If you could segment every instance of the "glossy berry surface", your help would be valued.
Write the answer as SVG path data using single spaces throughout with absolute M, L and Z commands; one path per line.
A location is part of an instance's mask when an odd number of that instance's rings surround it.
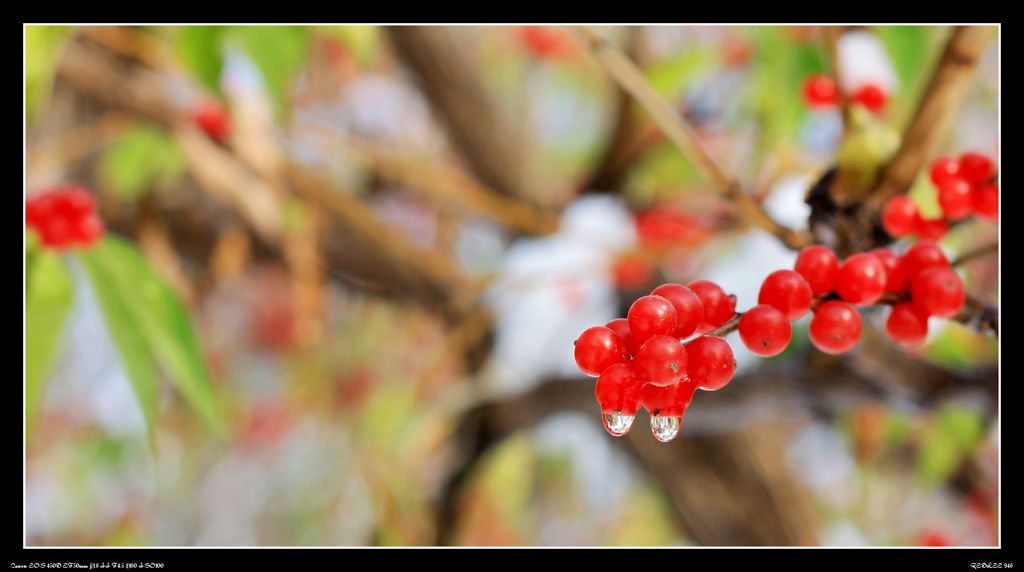
M 835 81 L 831 76 L 823 74 L 816 74 L 808 77 L 805 81 L 803 87 L 803 96 L 807 105 L 813 108 L 820 108 L 833 106 L 837 104 L 839 100 L 839 92 L 838 87 Z
M 718 285 L 708 280 L 699 280 L 688 284 L 689 288 L 700 298 L 704 309 L 704 322 L 698 331 L 704 333 L 712 330 L 722 325 L 735 315 L 735 298 L 729 295 Z
M 813 344 L 821 351 L 831 354 L 840 354 L 851 350 L 857 345 L 862 331 L 862 323 L 859 313 L 851 304 L 840 301 L 829 301 L 822 304 L 815 310 L 809 325 L 809 336 Z
M 911 299 L 917 309 L 929 315 L 947 318 L 954 316 L 959 312 L 965 302 L 965 291 L 962 281 L 955 271 L 947 267 L 936 267 L 921 271 L 911 282 Z
M 631 334 L 627 320 L 623 318 L 616 318 L 604 325 L 613 331 L 623 342 L 625 350 L 629 356 L 634 356 L 639 348 L 639 345 L 636 341 L 635 337 Z
M 807 282 L 811 289 L 812 293 L 818 295 L 827 294 L 833 291 L 838 274 L 840 265 L 838 258 L 831 249 L 823 245 L 812 245 L 804 248 L 800 251 L 794 268 Z
M 972 210 L 972 186 L 964 179 L 957 177 L 946 182 L 938 187 L 938 202 L 945 216 L 949 220 L 959 220 L 964 218 L 971 214 Z
M 930 179 L 935 186 L 938 187 L 944 184 L 951 179 L 958 178 L 960 173 L 960 163 L 956 160 L 947 157 L 943 157 L 933 161 L 930 171 Z
M 625 361 L 625 348 L 623 342 L 611 329 L 601 326 L 596 326 L 585 329 L 576 341 L 574 347 L 574 357 L 577 364 L 583 373 L 596 378 L 609 367 Z
M 902 346 L 910 348 L 919 346 L 925 341 L 928 331 L 928 317 L 911 303 L 902 303 L 893 306 L 886 321 L 885 327 L 889 337 Z
M 870 111 L 877 113 L 884 109 L 888 100 L 887 94 L 878 86 L 871 83 L 860 88 L 853 94 L 852 99 L 862 105 Z
M 858 305 L 869 305 L 875 303 L 885 291 L 886 285 L 886 276 L 885 269 L 881 261 L 873 255 L 868 253 L 858 253 L 848 258 L 841 266 L 837 282 L 836 291 L 843 300 Z
M 885 269 L 886 279 L 886 284 L 885 291 L 896 293 L 906 290 L 906 277 L 903 268 L 903 263 L 900 256 L 887 248 L 878 248 L 869 252 L 874 255 L 882 264 Z
M 727 385 L 733 377 L 736 367 L 736 363 L 732 349 L 728 342 L 718 336 L 702 336 L 687 344 L 688 364 L 688 377 L 698 388 L 709 391 L 717 390 Z
M 771 357 L 782 353 L 788 345 L 792 337 L 792 327 L 790 322 L 780 310 L 765 304 L 761 304 L 752 308 L 743 314 L 739 321 L 739 334 L 745 346 L 754 354 L 761 357 Z
M 103 235 L 105 231 L 104 224 L 96 213 L 96 202 L 92 194 L 82 186 L 68 186 L 53 189 L 49 191 L 31 196 L 26 200 L 25 209 L 26 227 L 37 233 L 44 247 L 61 250 L 72 247 L 89 247 L 96 243 Z
M 637 353 L 633 363 L 634 368 L 642 381 L 661 386 L 666 386 L 674 384 L 680 381 L 686 376 L 688 356 L 686 347 L 677 338 L 668 335 L 654 336 L 643 344 Z
M 697 388 L 696 384 L 689 382 L 682 382 L 667 386 L 658 386 L 651 384 L 643 386 L 641 390 L 641 404 L 650 414 L 669 417 L 678 417 L 683 415 L 688 407 Z
M 595 386 L 596 397 L 603 413 L 617 413 L 630 416 L 635 415 L 640 405 L 641 381 L 629 364 L 621 363 L 609 367 L 600 375 Z
M 765 279 L 759 292 L 758 303 L 770 305 L 783 313 L 787 320 L 792 321 L 798 320 L 809 311 L 813 300 L 812 289 L 806 280 L 797 272 L 783 269 L 773 272 Z
M 921 217 L 917 206 L 911 198 L 905 195 L 900 195 L 889 200 L 883 208 L 881 215 L 881 222 L 883 227 L 888 234 L 896 238 L 901 238 L 916 232 L 921 221 Z
M 924 240 L 920 240 L 912 245 L 904 254 L 902 258 L 903 267 L 905 278 L 909 284 L 919 273 L 929 268 L 938 267 L 949 267 L 949 262 L 941 248 L 936 243 Z
M 974 188 L 972 192 L 972 207 L 976 215 L 987 220 L 994 221 L 998 219 L 999 196 L 997 183 L 990 183 L 980 185 Z
M 995 173 L 993 161 L 984 155 L 977 153 L 970 152 L 962 155 L 959 161 L 959 170 L 962 177 L 972 184 L 981 184 L 987 182 Z
M 679 338 L 684 338 L 693 334 L 704 321 L 704 307 L 699 297 L 689 287 L 678 284 L 665 284 L 652 291 L 652 295 L 661 296 L 670 302 L 676 311 L 677 322 L 675 331 L 671 334 Z
M 627 319 L 630 330 L 637 343 L 641 346 L 649 339 L 654 336 L 665 335 L 671 335 L 675 330 L 677 323 L 676 313 L 672 304 L 667 300 L 659 296 L 649 295 L 637 299 L 630 308 L 627 315 Z

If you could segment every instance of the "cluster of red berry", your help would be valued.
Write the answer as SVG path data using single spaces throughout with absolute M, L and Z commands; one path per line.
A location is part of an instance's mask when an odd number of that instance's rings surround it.
M 689 285 L 665 284 L 634 302 L 625 319 L 615 319 L 605 325 L 587 328 L 575 342 L 574 353 L 577 364 L 585 374 L 598 378 L 595 391 L 606 429 L 613 435 L 620 436 L 628 432 L 639 408 L 644 407 L 651 415 L 652 433 L 661 442 L 671 441 L 677 435 L 683 416 L 697 388 L 715 390 L 725 386 L 732 379 L 735 363 L 731 347 L 720 337 L 706 334 L 728 322 L 735 314 L 735 298 L 710 281 L 700 280 Z M 695 335 L 695 339 L 684 344 L 685 339 Z
M 997 220 L 999 199 L 998 184 L 995 180 L 995 165 L 991 159 L 979 153 L 965 153 L 957 160 L 945 157 L 937 159 L 931 166 L 930 177 L 937 190 L 937 197 L 944 216 L 936 219 L 923 219 L 917 206 L 909 196 L 901 195 L 890 199 L 883 208 L 881 220 L 884 229 L 893 237 L 900 238 L 914 234 L 926 239 L 937 240 L 943 237 L 948 230 L 948 222 L 961 220 L 973 214 L 991 221 Z
M 839 103 L 840 95 L 839 87 L 831 76 L 824 74 L 815 74 L 810 76 L 805 80 L 803 88 L 803 97 L 808 106 L 815 108 L 825 108 L 834 106 Z M 850 100 L 859 103 L 872 112 L 877 113 L 883 110 L 888 100 L 888 96 L 884 90 L 875 84 L 865 84 L 849 95 Z
M 901 256 L 885 247 L 853 255 L 840 264 L 834 252 L 821 245 L 808 246 L 799 253 L 795 270 L 806 279 L 817 301 L 809 327 L 810 339 L 817 348 L 827 353 L 843 353 L 855 347 L 861 332 L 861 319 L 854 306 L 868 306 L 881 301 L 886 294 L 893 306 L 886 323 L 886 331 L 895 342 L 908 347 L 917 346 L 925 340 L 929 316 L 948 318 L 957 314 L 965 303 L 964 285 L 939 246 L 932 241 L 918 241 Z
M 617 437 L 628 433 L 640 406 L 650 412 L 652 432 L 663 443 L 677 436 L 683 416 L 697 389 L 718 390 L 730 382 L 736 367 L 730 345 L 715 333 L 727 334 L 735 324 L 744 345 L 754 354 L 763 357 L 777 356 L 787 348 L 792 338 L 792 323 L 813 310 L 808 332 L 812 344 L 825 353 L 840 354 L 855 348 L 863 329 L 857 306 L 868 306 L 884 300 L 894 305 L 886 324 L 887 333 L 900 345 L 913 346 L 925 340 L 928 316 L 951 317 L 961 310 L 965 297 L 964 286 L 939 247 L 931 241 L 920 241 L 901 256 L 886 248 L 855 254 L 841 262 L 832 250 L 820 244 L 801 249 L 794 270 L 776 270 L 763 281 L 756 306 L 741 314 L 735 313 L 736 299 L 714 283 L 702 279 L 687 285 L 665 284 L 632 303 L 626 318 L 585 329 L 574 344 L 574 358 L 582 372 L 597 379 L 595 390 L 606 430 Z
M 55 249 L 64 249 L 73 246 L 88 247 L 101 238 L 104 232 L 104 225 L 96 212 L 96 203 L 92 194 L 82 186 L 58 187 L 29 197 L 26 202 L 25 212 L 26 226 L 38 233 L 43 244 L 47 247 Z
M 219 143 L 227 142 L 231 129 L 230 117 L 225 107 L 215 100 L 209 99 L 203 99 L 191 110 L 191 118 L 194 124 L 198 127 L 211 139 Z

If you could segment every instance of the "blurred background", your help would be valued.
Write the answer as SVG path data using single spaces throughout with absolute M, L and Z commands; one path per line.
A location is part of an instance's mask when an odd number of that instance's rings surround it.
M 166 376 L 160 379 L 155 417 L 144 415 L 89 279 L 71 260 L 74 298 L 27 449 L 26 542 L 30 545 L 990 545 L 998 543 L 998 338 L 951 320 L 933 320 L 925 347 L 905 352 L 885 337 L 883 310 L 864 310 L 865 333 L 855 352 L 827 357 L 808 344 L 804 318 L 785 354 L 766 360 L 752 357 L 730 336 L 740 368 L 728 388 L 696 395 L 677 440 L 661 445 L 650 436 L 645 412 L 625 439 L 605 434 L 589 380 L 572 363 L 572 342 L 583 328 L 622 316 L 631 301 L 662 282 L 710 278 L 738 297 L 739 310 L 754 305 L 762 277 L 795 261 L 795 253 L 773 235 L 748 225 L 606 72 L 574 30 L 556 27 L 25 27 L 26 196 L 68 182 L 87 185 L 110 234 L 127 238 L 187 308 L 213 388 L 222 431 L 212 430 Z M 636 63 L 648 83 L 693 128 L 712 155 L 774 219 L 800 232 L 809 230 L 808 191 L 831 166 L 850 131 L 899 134 L 909 120 L 950 35 L 949 27 L 665 27 L 598 27 L 594 31 Z M 998 158 L 998 55 L 994 28 L 939 150 L 949 156 L 972 150 Z M 869 81 L 886 92 L 885 108 L 845 121 L 841 106 L 811 106 L 803 94 L 806 78 L 838 69 L 840 85 Z M 997 225 L 974 220 L 955 226 L 941 243 L 953 257 L 997 240 Z M 968 291 L 996 303 L 999 259 L 984 255 L 960 266 Z M 938 209 L 926 172 L 910 191 L 925 208 Z

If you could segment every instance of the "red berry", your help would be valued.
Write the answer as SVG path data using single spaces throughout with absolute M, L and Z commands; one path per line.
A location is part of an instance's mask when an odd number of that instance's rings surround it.
M 887 233 L 895 238 L 901 238 L 916 232 L 920 224 L 921 217 L 917 206 L 911 198 L 905 195 L 900 195 L 889 200 L 884 207 L 881 214 L 881 223 Z
M 954 546 L 955 544 L 946 535 L 939 532 L 932 531 L 928 531 L 921 534 L 917 541 L 917 546 L 930 547 Z
M 599 377 L 595 386 L 596 397 L 603 413 L 616 413 L 634 417 L 640 405 L 640 393 L 642 385 L 639 378 L 631 366 L 625 363 L 611 365 Z
M 628 310 L 627 318 L 630 329 L 637 342 L 641 345 L 653 336 L 664 335 L 670 335 L 675 331 L 677 320 L 675 309 L 669 301 L 660 296 L 647 295 L 637 299 Z
M 887 102 L 887 94 L 878 86 L 873 84 L 869 84 L 862 87 L 855 92 L 852 99 L 862 105 L 869 110 L 876 113 L 882 110 L 885 106 Z
M 88 215 L 72 227 L 72 241 L 79 245 L 87 247 L 93 244 L 102 237 L 105 229 L 104 225 L 101 219 L 95 215 Z
M 651 384 L 644 385 L 641 390 L 641 404 L 652 416 L 675 417 L 681 417 L 692 400 L 693 395 L 697 388 L 696 384 L 691 382 L 682 382 L 667 386 L 658 386 Z
M 639 344 L 636 342 L 635 337 L 631 334 L 627 320 L 623 318 L 617 318 L 604 325 L 615 332 L 623 342 L 625 350 L 630 357 L 634 356 L 639 348 Z
M 709 235 L 711 229 L 698 218 L 678 208 L 663 206 L 657 206 L 638 213 L 635 218 L 635 222 L 639 240 L 642 246 L 658 249 L 679 246 L 695 246 L 704 241 Z
M 881 261 L 885 269 L 886 279 L 886 292 L 903 292 L 906 288 L 906 278 L 901 257 L 891 250 L 884 248 L 878 248 L 869 252 Z
M 674 384 L 680 381 L 686 376 L 687 368 L 687 350 L 681 341 L 671 335 L 660 335 L 651 338 L 641 346 L 633 362 L 636 371 L 643 381 L 660 386 L 666 386 Z
M 937 241 L 944 237 L 948 230 L 948 225 L 944 219 L 922 219 L 919 223 L 915 233 L 922 239 Z
M 653 265 L 646 259 L 637 255 L 626 255 L 615 260 L 612 267 L 612 272 L 616 287 L 621 290 L 636 290 L 644 288 L 651 280 L 655 269 Z
M 930 178 L 933 184 L 937 187 L 943 185 L 947 181 L 959 177 L 960 173 L 960 165 L 958 161 L 947 157 L 943 157 L 933 161 L 930 173 Z
M 938 201 L 947 220 L 959 220 L 971 214 L 972 208 L 972 187 L 966 180 L 956 177 L 947 181 L 942 185 L 938 187 Z
M 975 185 L 987 182 L 994 174 L 994 163 L 987 157 L 978 153 L 969 152 L 962 155 L 959 162 L 960 174 L 964 178 L 970 183 Z
M 704 333 L 712 330 L 722 325 L 735 315 L 735 297 L 729 295 L 716 284 L 707 280 L 699 280 L 688 284 L 689 288 L 698 296 L 702 303 L 704 311 L 704 322 L 698 331 Z
M 875 303 L 886 290 L 886 273 L 882 262 L 876 257 L 869 253 L 858 253 L 845 260 L 840 269 L 836 290 L 841 298 L 856 305 L 869 305 Z
M 759 294 L 758 303 L 773 306 L 784 314 L 787 320 L 796 321 L 809 311 L 813 300 L 813 295 L 810 285 L 801 275 L 794 271 L 782 269 L 771 273 L 763 283 Z
M 829 107 L 837 104 L 839 99 L 839 91 L 835 81 L 832 77 L 824 74 L 816 74 L 808 77 L 804 82 L 803 91 L 804 100 L 810 107 L 815 108 Z
M 942 250 L 938 245 L 933 242 L 925 240 L 921 240 L 912 245 L 904 254 L 902 258 L 903 268 L 906 281 L 909 283 L 922 271 L 933 267 L 949 267 L 949 262 Z
M 95 200 L 92 194 L 82 186 L 72 186 L 58 191 L 55 209 L 70 221 L 74 221 L 91 213 L 95 208 Z
M 761 304 L 752 308 L 743 314 L 739 321 L 739 334 L 745 346 L 753 353 L 761 357 L 771 357 L 779 354 L 785 350 L 792 338 L 792 327 L 790 322 L 780 310 L 766 304 Z
M 928 328 L 928 317 L 912 303 L 901 303 L 893 307 L 886 321 L 886 331 L 894 341 L 905 347 L 915 347 L 923 343 L 927 336 Z
M 688 287 L 678 284 L 664 284 L 652 291 L 652 295 L 660 296 L 668 300 L 676 310 L 677 324 L 673 335 L 678 338 L 685 338 L 694 333 L 704 320 L 704 308 L 700 298 Z
M 688 366 L 688 378 L 702 390 L 712 391 L 722 388 L 730 382 L 735 372 L 736 364 L 733 352 L 729 343 L 720 337 L 712 336 L 702 336 L 687 344 Z
M 849 351 L 858 343 L 862 328 L 861 318 L 856 309 L 848 303 L 840 301 L 828 301 L 819 306 L 815 311 L 809 325 L 809 336 L 813 344 L 821 351 L 831 354 L 839 354 Z
M 230 117 L 224 107 L 218 102 L 211 100 L 204 100 L 195 107 L 192 113 L 192 121 L 211 139 L 218 142 L 225 142 L 229 136 L 231 128 L 230 123 Z
M 839 266 L 838 258 L 830 248 L 822 245 L 812 245 L 801 249 L 795 264 L 795 271 L 801 275 L 808 283 L 813 294 L 828 294 L 834 289 L 834 285 L 838 276 Z
M 558 30 L 543 26 L 522 26 L 519 31 L 521 43 L 536 57 L 543 59 L 549 58 L 558 59 L 567 57 L 573 53 L 572 45 L 560 34 Z
M 56 203 L 54 194 L 50 193 L 46 193 L 31 197 L 26 200 L 26 226 L 40 230 L 45 222 L 52 216 L 55 210 Z
M 972 207 L 974 211 L 979 217 L 993 221 L 997 220 L 999 201 L 998 186 L 995 182 L 975 187 L 972 192 Z
M 65 218 L 52 216 L 48 220 L 44 221 L 41 230 L 41 238 L 44 245 L 51 248 L 60 249 L 69 246 L 72 240 L 72 228 Z
M 585 329 L 575 342 L 574 355 L 577 364 L 583 373 L 596 378 L 609 367 L 625 360 L 625 350 L 622 340 L 609 328 L 601 326 L 595 326 Z
M 959 312 L 965 302 L 965 291 L 962 281 L 955 271 L 947 267 L 938 267 L 925 270 L 918 274 L 911 282 L 911 298 L 915 307 L 929 315 L 947 318 L 954 316 Z

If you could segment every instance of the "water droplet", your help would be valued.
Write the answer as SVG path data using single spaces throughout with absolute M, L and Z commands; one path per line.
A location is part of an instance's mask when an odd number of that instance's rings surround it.
M 622 436 L 628 433 L 634 421 L 635 417 L 620 414 L 620 412 L 603 414 L 603 424 L 608 433 L 617 437 Z
M 668 442 L 674 439 L 678 434 L 681 423 L 681 417 L 672 417 L 656 415 L 651 417 L 651 427 L 654 437 L 661 442 Z

